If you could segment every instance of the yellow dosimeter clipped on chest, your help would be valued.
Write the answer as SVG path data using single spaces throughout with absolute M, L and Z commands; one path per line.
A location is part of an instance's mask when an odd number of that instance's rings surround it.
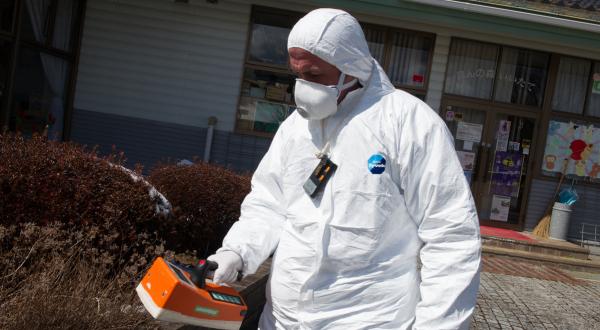
M 243 299 L 236 290 L 230 287 L 216 285 L 206 279 L 207 275 L 218 267 L 217 263 L 206 260 L 201 260 L 198 265 L 194 267 L 164 260 L 158 256 L 136 289 L 138 295 L 145 308 L 155 319 L 170 322 L 174 322 L 219 329 L 239 329 L 247 311 L 247 307 Z

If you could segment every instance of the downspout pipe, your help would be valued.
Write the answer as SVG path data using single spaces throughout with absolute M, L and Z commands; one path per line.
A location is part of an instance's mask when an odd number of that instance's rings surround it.
M 203 160 L 205 163 L 209 163 L 210 159 L 211 152 L 213 139 L 214 135 L 214 130 L 217 123 L 217 118 L 213 116 L 211 116 L 208 120 L 208 125 L 205 146 L 204 151 L 204 155 Z

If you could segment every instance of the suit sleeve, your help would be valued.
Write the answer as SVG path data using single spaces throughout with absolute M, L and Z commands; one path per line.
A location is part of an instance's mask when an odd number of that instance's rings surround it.
M 471 316 L 475 308 L 478 289 L 481 253 L 481 243 L 477 213 L 470 190 L 454 148 L 453 139 L 444 122 L 427 105 L 419 103 L 414 111 L 404 119 L 400 153 L 406 155 L 402 170 L 402 178 L 408 209 L 418 228 L 418 235 L 423 244 L 420 253 L 420 259 L 422 264 L 420 290 L 421 298 L 416 308 L 414 329 L 468 329 Z
M 242 204 L 240 218 L 230 229 L 223 241 L 223 245 L 217 252 L 227 250 L 235 252 L 240 256 L 243 262 L 243 273 L 247 275 L 255 273 L 258 268 L 274 251 L 278 244 L 280 235 L 285 218 L 285 214 L 282 203 L 281 175 L 284 167 L 282 163 L 284 138 L 283 139 L 283 124 L 276 134 L 268 150 L 253 175 L 251 182 L 251 192 L 247 195 Z

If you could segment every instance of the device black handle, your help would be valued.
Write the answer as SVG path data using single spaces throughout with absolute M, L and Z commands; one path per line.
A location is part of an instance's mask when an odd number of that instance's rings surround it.
M 210 271 L 214 271 L 218 268 L 218 264 L 214 261 L 204 260 L 200 260 L 197 266 L 191 269 L 190 274 L 190 279 L 198 288 L 202 289 L 205 287 L 205 283 L 206 277 Z

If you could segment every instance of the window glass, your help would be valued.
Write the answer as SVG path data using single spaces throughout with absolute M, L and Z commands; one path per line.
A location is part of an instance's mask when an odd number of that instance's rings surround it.
M 70 0 L 56 0 L 56 2 L 49 0 L 26 0 L 22 17 L 22 38 L 31 41 L 44 45 L 51 40 L 52 42 L 51 46 L 60 50 L 69 51 L 71 47 L 72 34 L 78 7 L 78 1 Z M 52 33 L 52 38 L 49 37 Z
M 288 61 L 287 42 L 288 36 L 293 25 L 299 19 L 299 15 L 280 13 L 275 13 L 267 11 L 256 11 L 254 14 L 247 60 L 269 65 L 275 65 L 285 67 Z
M 64 115 L 66 88 L 66 79 L 69 73 L 70 66 L 65 60 L 45 53 L 26 48 L 22 48 L 19 53 L 19 61 L 16 69 L 13 104 L 11 115 L 11 128 L 26 135 L 43 132 L 48 125 L 48 136 L 53 139 L 61 139 L 62 135 Z
M 487 99 L 491 98 L 499 46 L 471 41 L 457 39 L 453 40 L 450 52 L 445 87 L 446 93 L 478 98 Z
M 0 27 L 3 31 L 12 32 L 12 29 L 14 17 L 14 10 L 15 0 L 0 0 Z
M 363 27 L 363 29 L 368 45 L 370 51 L 372 56 L 378 61 L 381 66 L 384 62 L 385 52 L 384 54 L 385 48 L 385 30 L 376 28 L 367 27 Z
M 252 29 L 251 43 L 249 51 L 249 60 L 255 62 L 261 62 L 266 64 L 270 64 L 282 66 L 286 65 L 288 60 L 287 43 L 287 39 L 291 29 L 286 28 L 257 24 L 253 24 Z
M 600 62 L 595 62 L 592 74 L 592 78 L 591 89 L 588 97 L 586 114 L 591 116 L 600 117 Z
M 548 54 L 534 51 L 509 47 L 503 47 L 502 52 L 500 66 L 496 80 L 496 84 L 495 99 L 496 101 L 540 107 L 542 103 L 545 87 L 549 58 Z
M 409 32 L 398 32 L 393 33 L 392 38 L 390 60 L 386 71 L 393 84 L 403 86 L 420 87 L 425 87 L 426 77 L 428 70 L 429 59 L 433 48 L 433 38 L 413 34 Z
M 561 57 L 558 72 L 552 103 L 552 110 L 581 114 L 583 111 L 591 64 L 589 60 L 567 57 Z
M 22 20 L 22 24 L 21 37 L 26 40 L 33 41 L 41 44 L 45 44 L 49 37 L 49 30 L 51 21 L 50 18 L 51 1 L 45 0 L 25 0 L 23 11 L 21 16 Z
M 295 79 L 294 75 L 273 72 L 269 71 L 246 68 L 243 81 L 237 121 L 237 129 L 243 131 L 249 131 L 269 133 L 274 133 L 286 117 L 294 110 L 293 97 L 292 93 Z
M 71 45 L 73 30 L 75 23 L 75 18 L 78 11 L 78 1 L 70 0 L 58 0 L 57 5 L 53 35 L 52 46 L 61 50 L 68 51 L 71 49 Z

